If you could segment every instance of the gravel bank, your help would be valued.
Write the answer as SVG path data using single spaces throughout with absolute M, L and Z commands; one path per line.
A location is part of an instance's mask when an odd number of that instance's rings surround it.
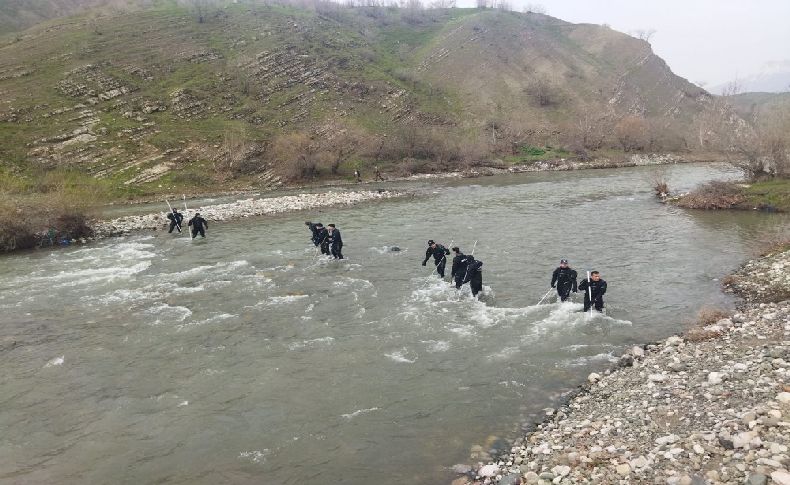
M 362 202 L 395 198 L 403 196 L 403 192 L 380 190 L 378 191 L 330 191 L 319 193 L 305 193 L 297 195 L 266 198 L 250 198 L 230 203 L 205 206 L 197 208 L 190 208 L 189 213 L 185 215 L 185 226 L 188 218 L 199 212 L 210 223 L 218 221 L 226 221 L 248 217 L 314 209 L 322 207 L 353 205 Z M 99 220 L 92 223 L 96 238 L 115 236 L 139 231 L 162 230 L 169 226 L 166 211 L 137 216 L 127 216 L 110 220 Z
M 565 405 L 547 412 L 546 418 L 535 431 L 516 441 L 509 451 L 490 462 L 455 466 L 460 475 L 452 485 L 472 483 L 498 484 L 633 483 L 677 484 L 790 484 L 790 283 L 790 250 L 748 262 L 730 280 L 729 288 L 745 298 L 736 314 L 708 326 L 691 330 L 684 336 L 672 336 L 663 342 L 630 349 L 621 357 L 618 367 L 601 375 L 591 374 L 586 385 Z

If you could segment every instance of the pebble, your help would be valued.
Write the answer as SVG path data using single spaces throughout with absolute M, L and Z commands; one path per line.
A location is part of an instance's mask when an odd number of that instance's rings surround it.
M 766 295 L 790 295 L 790 250 L 746 263 L 738 273 L 737 291 L 746 298 L 735 315 L 717 322 L 716 336 L 703 340 L 673 336 L 657 344 L 631 347 L 611 371 L 589 374 L 588 381 L 592 384 L 542 417 L 542 424 L 511 449 L 511 456 L 500 457 L 502 464 L 515 462 L 515 457 L 523 457 L 523 464 L 515 469 L 522 473 L 522 483 L 542 485 L 580 483 L 624 484 L 628 483 L 701 485 L 705 484 L 790 485 L 790 417 L 790 300 L 776 302 L 761 300 Z M 511 470 L 499 470 L 506 477 Z M 497 482 L 495 478 L 487 478 L 492 485 Z M 773 269 L 780 262 L 782 271 Z

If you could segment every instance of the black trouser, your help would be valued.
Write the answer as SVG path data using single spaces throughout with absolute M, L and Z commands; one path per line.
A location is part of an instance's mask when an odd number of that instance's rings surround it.
M 572 287 L 572 282 L 557 282 L 557 293 L 563 303 L 570 298 L 570 294 Z
M 470 286 L 473 296 L 475 296 L 481 291 L 483 286 L 482 279 L 482 271 L 475 271 L 472 275 L 470 279 Z
M 585 292 L 584 305 L 584 310 L 585 312 L 589 311 L 591 307 L 594 307 L 596 311 L 601 312 L 604 306 L 603 300 L 601 296 L 596 297 L 591 304 L 589 298 L 589 294 Z
M 336 259 L 344 259 L 344 258 L 342 254 L 342 243 L 336 243 L 331 245 L 331 252 L 332 256 Z
M 205 229 L 202 227 L 193 227 L 191 232 L 192 238 L 196 238 L 198 234 L 205 238 Z
M 328 241 L 325 241 L 320 244 L 321 254 L 329 255 L 331 254 Z
M 179 233 L 181 232 L 181 228 L 179 223 L 175 221 L 171 221 L 168 233 L 172 233 L 174 229 L 177 229 Z
M 458 275 L 454 277 L 455 283 L 455 285 L 456 289 L 460 289 L 463 284 L 463 276 Z
M 445 277 L 446 258 L 443 258 L 437 262 L 435 260 L 436 269 L 441 278 Z

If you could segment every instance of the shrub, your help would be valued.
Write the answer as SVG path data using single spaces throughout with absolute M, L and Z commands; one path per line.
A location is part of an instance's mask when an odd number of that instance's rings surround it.
M 520 147 L 520 151 L 523 155 L 534 156 L 541 156 L 546 154 L 546 150 L 541 148 L 527 145 Z
M 738 204 L 743 202 L 745 198 L 739 187 L 730 182 L 717 181 L 713 181 L 701 185 L 678 200 L 677 205 L 681 207 L 695 209 L 726 209 L 731 208 Z
M 649 127 L 645 119 L 640 116 L 628 116 L 620 121 L 615 127 L 615 133 L 618 141 L 625 152 L 637 150 L 643 150 L 649 142 Z

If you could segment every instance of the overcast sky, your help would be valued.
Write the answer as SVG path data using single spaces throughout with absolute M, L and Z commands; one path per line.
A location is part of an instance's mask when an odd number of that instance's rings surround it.
M 627 33 L 637 29 L 656 29 L 651 41 L 654 51 L 666 61 L 675 73 L 693 82 L 706 82 L 709 87 L 757 74 L 770 62 L 784 61 L 790 71 L 790 0 L 535 0 L 513 0 L 514 8 L 521 10 L 527 4 L 541 4 L 549 15 L 575 23 L 609 24 L 613 28 Z M 473 6 L 471 0 L 459 0 L 459 6 Z

